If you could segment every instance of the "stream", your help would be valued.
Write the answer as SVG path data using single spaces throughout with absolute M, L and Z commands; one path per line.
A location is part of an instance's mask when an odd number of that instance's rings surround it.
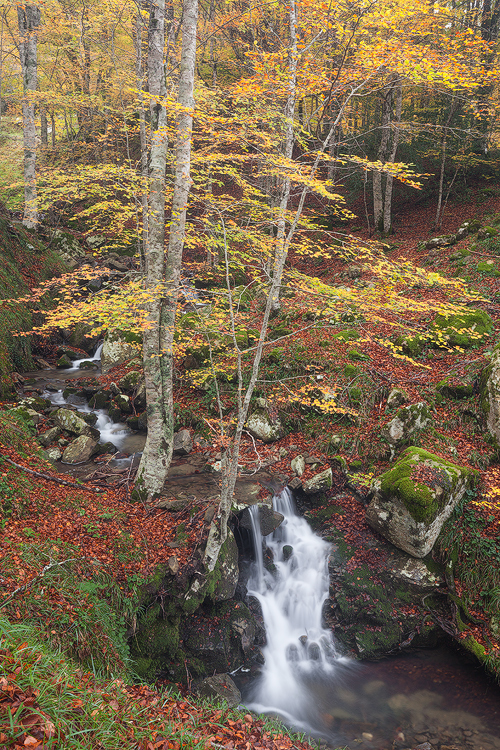
M 322 627 L 322 610 L 328 595 L 328 560 L 332 546 L 312 532 L 306 520 L 297 514 L 289 490 L 285 490 L 273 500 L 274 509 L 284 515 L 284 521 L 271 536 L 261 537 L 257 512 L 253 513 L 253 538 L 255 553 L 248 584 L 248 594 L 259 601 L 266 630 L 267 643 L 263 650 L 265 661 L 259 678 L 247 691 L 244 697 L 247 707 L 258 712 L 278 715 L 290 726 L 325 740 L 330 746 L 374 750 L 408 750 L 421 746 L 420 750 L 500 750 L 500 688 L 489 682 L 480 668 L 469 665 L 457 653 L 443 648 L 430 651 L 417 651 L 371 663 L 361 663 L 339 655 L 331 632 Z

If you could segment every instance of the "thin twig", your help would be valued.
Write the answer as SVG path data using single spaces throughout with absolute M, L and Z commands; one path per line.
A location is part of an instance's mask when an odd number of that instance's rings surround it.
M 102 492 L 95 487 L 89 487 L 65 480 L 59 478 L 45 473 L 36 471 L 28 468 L 13 461 L 0 453 L 0 458 L 13 466 L 26 472 L 34 476 L 77 489 L 96 492 Z
M 44 576 L 46 572 L 55 567 L 58 567 L 70 562 L 77 561 L 77 558 L 70 558 L 63 561 L 50 563 L 45 566 L 40 573 L 33 578 L 28 583 L 23 586 L 16 588 L 0 605 L 0 609 L 2 608 L 18 594 L 26 592 L 35 582 Z

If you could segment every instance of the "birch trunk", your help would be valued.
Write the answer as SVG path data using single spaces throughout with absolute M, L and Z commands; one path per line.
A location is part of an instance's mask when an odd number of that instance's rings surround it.
M 177 127 L 174 186 L 167 258 L 164 263 L 164 186 L 166 166 L 166 111 L 152 102 L 151 115 L 158 111 L 158 128 L 153 137 L 151 152 L 148 251 L 146 255 L 146 285 L 151 295 L 148 308 L 150 328 L 144 334 L 144 367 L 146 384 L 148 435 L 138 474 L 139 486 L 150 500 L 162 491 L 171 461 L 173 444 L 173 342 L 185 231 L 187 202 L 191 185 L 190 171 L 192 120 L 196 55 L 196 37 L 198 0 L 183 0 L 183 31 L 178 98 L 179 111 Z M 159 44 L 150 45 L 149 53 L 159 57 Z M 164 19 L 165 0 L 158 0 L 157 7 L 162 7 Z M 155 77 L 150 79 L 150 91 Z M 161 55 L 163 74 L 163 45 Z
M 391 151 L 387 161 L 394 164 L 399 143 L 402 108 L 402 82 L 400 76 L 395 76 L 391 94 L 391 105 L 394 104 L 394 113 L 393 118 L 391 110 L 391 130 L 392 144 Z M 393 184 L 393 176 L 387 173 L 384 201 L 383 230 L 385 234 L 389 234 L 392 230 L 392 206 Z
M 37 30 L 40 23 L 40 9 L 35 5 L 18 5 L 17 13 L 20 42 L 19 46 L 23 83 L 23 99 L 22 104 L 24 151 L 24 190 L 25 200 L 23 220 L 24 226 L 31 228 L 35 227 L 38 221 L 36 175 L 36 138 L 34 93 L 37 89 Z

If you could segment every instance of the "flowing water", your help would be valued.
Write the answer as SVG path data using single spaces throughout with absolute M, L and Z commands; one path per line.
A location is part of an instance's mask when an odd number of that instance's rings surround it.
M 285 517 L 283 523 L 271 536 L 261 537 L 257 506 L 251 509 L 255 555 L 248 584 L 248 593 L 260 602 L 268 641 L 263 650 L 265 661 L 261 674 L 245 696 L 246 705 L 257 712 L 277 714 L 288 724 L 327 741 L 333 747 L 369 750 L 410 749 L 429 741 L 428 747 L 452 750 L 500 750 L 500 692 L 497 686 L 487 681 L 483 674 L 450 650 L 422 651 L 373 663 L 362 664 L 338 655 L 331 632 L 322 626 L 322 611 L 329 589 L 328 562 L 331 546 L 314 534 L 305 520 L 296 514 L 291 494 L 286 490 L 274 498 L 273 507 Z

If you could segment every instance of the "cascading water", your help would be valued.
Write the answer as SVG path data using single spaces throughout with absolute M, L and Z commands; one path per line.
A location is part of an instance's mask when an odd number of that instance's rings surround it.
M 275 510 L 283 514 L 285 520 L 272 535 L 263 538 L 260 532 L 257 506 L 251 509 L 256 560 L 252 567 L 247 593 L 257 598 L 261 606 L 268 642 L 263 651 L 265 661 L 261 675 L 246 704 L 255 711 L 277 713 L 294 724 L 308 730 L 322 722 L 314 720 L 315 712 L 314 684 L 331 679 L 337 665 L 344 660 L 337 657 L 331 632 L 322 626 L 322 612 L 329 588 L 328 563 L 330 545 L 313 533 L 306 520 L 296 514 L 291 493 L 287 489 L 275 497 L 273 503 Z M 266 567 L 264 560 L 263 547 L 264 540 L 273 562 Z

